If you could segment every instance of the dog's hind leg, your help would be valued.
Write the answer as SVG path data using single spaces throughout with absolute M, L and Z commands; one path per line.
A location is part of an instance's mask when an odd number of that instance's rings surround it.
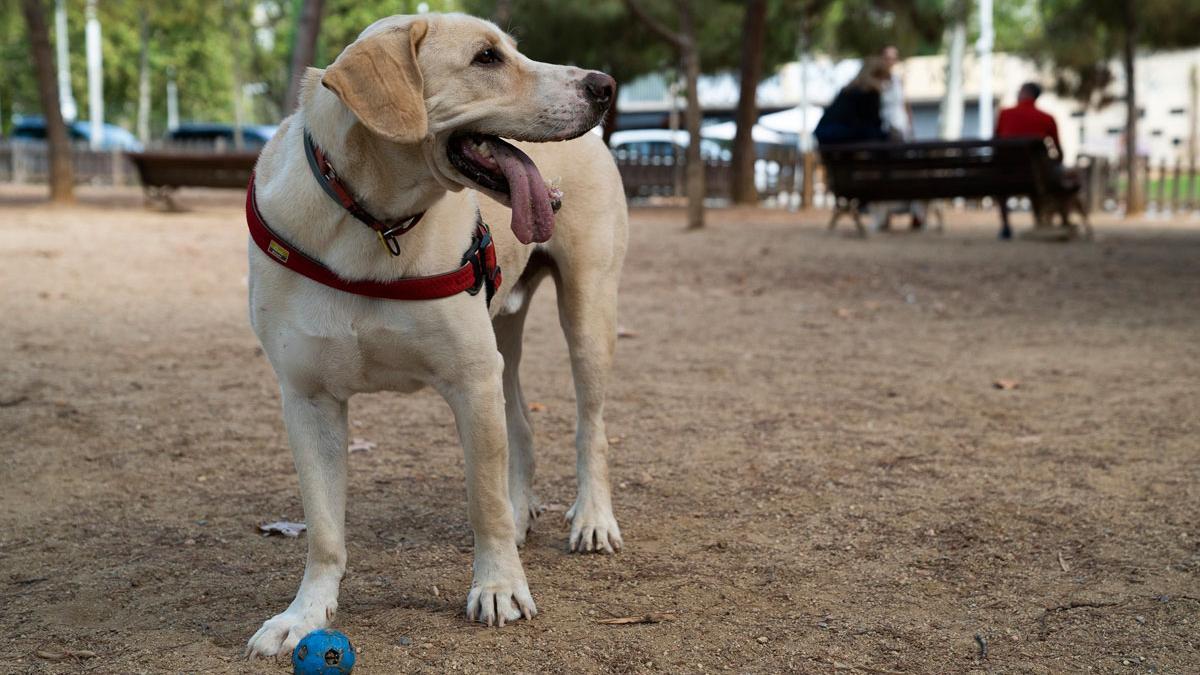
M 509 455 L 509 494 L 514 519 L 517 545 L 521 547 L 541 509 L 533 495 L 532 486 L 535 469 L 532 427 L 527 406 L 520 383 L 519 368 L 522 352 L 523 329 L 533 289 L 526 286 L 519 308 L 514 313 L 498 315 L 493 321 L 499 351 L 504 359 L 503 383 Z
M 329 626 L 336 612 L 339 585 L 347 564 L 344 535 L 347 453 L 347 402 L 324 393 L 306 396 L 284 385 L 282 393 L 284 418 L 300 482 L 308 542 L 308 553 L 303 579 L 294 600 L 285 611 L 266 621 L 247 644 L 246 655 L 266 657 L 290 653 L 300 639 L 313 630 Z
M 618 279 L 616 274 L 597 274 L 594 268 L 581 265 L 574 269 L 566 265 L 556 277 L 560 320 L 568 345 L 576 394 L 577 412 L 576 442 L 578 491 L 576 501 L 565 515 L 570 524 L 569 551 L 612 553 L 622 547 L 621 533 L 612 511 L 608 461 L 609 446 L 603 416 L 607 384 L 615 347 Z

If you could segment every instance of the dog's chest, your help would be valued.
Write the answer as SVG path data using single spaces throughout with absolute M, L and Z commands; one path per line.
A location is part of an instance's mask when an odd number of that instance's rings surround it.
M 414 302 L 355 300 L 338 302 L 290 302 L 273 312 L 266 302 L 252 304 L 252 323 L 280 376 L 304 388 L 320 388 L 346 395 L 386 390 L 408 392 L 448 379 L 461 363 L 482 348 L 495 352 L 494 335 L 481 297 L 464 295 L 436 301 Z

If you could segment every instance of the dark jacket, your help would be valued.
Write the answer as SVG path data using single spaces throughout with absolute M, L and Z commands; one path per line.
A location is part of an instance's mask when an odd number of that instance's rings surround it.
M 857 89 L 847 86 L 841 90 L 826 110 L 813 133 L 821 145 L 887 140 L 888 136 L 884 128 L 881 113 L 881 95 L 877 91 Z

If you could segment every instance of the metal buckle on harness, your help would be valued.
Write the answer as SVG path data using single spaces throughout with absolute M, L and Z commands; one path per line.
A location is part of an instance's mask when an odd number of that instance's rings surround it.
M 390 228 L 387 230 L 375 230 L 380 241 L 392 256 L 399 256 L 401 251 L 394 233 L 399 228 Z
M 424 213 L 421 213 L 407 219 L 389 228 L 376 231 L 381 241 L 391 254 L 394 256 L 400 255 L 400 248 L 396 240 L 397 236 L 405 234 L 419 223 Z

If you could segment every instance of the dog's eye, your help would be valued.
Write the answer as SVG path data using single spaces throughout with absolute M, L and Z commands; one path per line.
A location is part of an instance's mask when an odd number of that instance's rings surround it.
M 502 58 L 499 52 L 493 48 L 487 48 L 477 53 L 473 60 L 473 64 L 488 65 L 502 62 Z

